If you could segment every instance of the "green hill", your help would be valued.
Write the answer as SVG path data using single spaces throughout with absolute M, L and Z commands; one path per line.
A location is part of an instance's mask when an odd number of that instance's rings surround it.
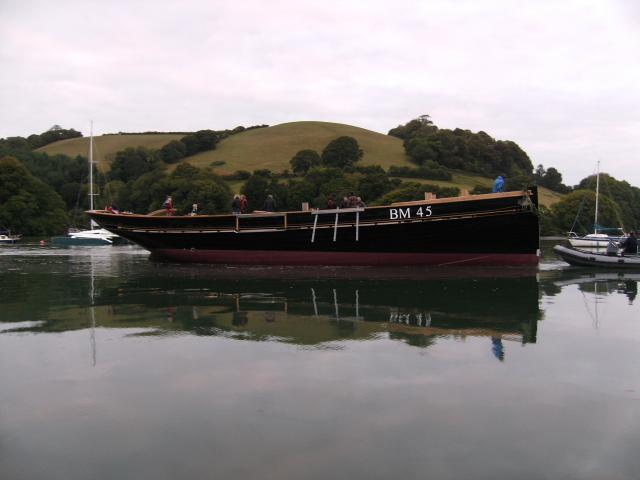
M 229 174 L 239 170 L 253 171 L 257 169 L 268 169 L 277 173 L 290 168 L 289 160 L 300 150 L 313 149 L 320 153 L 329 142 L 340 136 L 349 136 L 356 139 L 364 153 L 359 165 L 379 165 L 387 169 L 391 166 L 414 166 L 406 156 L 401 139 L 350 125 L 325 122 L 303 121 L 282 124 L 266 128 L 251 129 L 231 136 L 220 142 L 215 150 L 200 153 L 183 160 L 197 167 L 209 167 L 214 162 L 225 162 L 214 169 L 218 174 Z M 94 157 L 101 171 L 107 170 L 117 151 L 130 147 L 142 147 L 158 149 L 173 140 L 179 140 L 184 134 L 114 134 L 94 137 Z M 476 185 L 491 186 L 493 180 L 469 173 L 454 171 L 452 181 L 442 181 L 415 179 L 415 181 L 446 186 L 453 186 L 471 191 Z M 53 143 L 38 149 L 49 154 L 83 155 L 87 157 L 89 140 L 85 137 L 65 140 Z M 550 205 L 560 200 L 562 195 L 540 188 L 540 202 L 545 205 Z
M 197 167 L 207 167 L 217 160 L 226 162 L 215 170 L 221 174 L 232 173 L 237 170 L 269 169 L 277 173 L 290 168 L 289 161 L 298 151 L 305 149 L 313 149 L 320 153 L 331 140 L 341 136 L 355 137 L 364 153 L 361 165 L 370 165 L 377 164 L 387 168 L 392 165 L 411 165 L 404 152 L 401 139 L 357 127 L 335 123 L 306 121 L 281 124 L 273 127 L 254 129 L 230 136 L 219 143 L 215 150 L 200 153 L 183 160 Z M 176 134 L 141 134 L 137 135 L 106 135 L 94 137 L 95 157 L 101 169 L 107 169 L 117 151 L 130 147 L 142 147 L 158 149 L 173 140 L 179 140 L 184 135 Z M 88 137 L 59 141 L 38 150 L 51 154 L 82 155 L 86 156 L 88 151 Z
M 181 134 L 131 134 L 127 135 L 115 134 L 110 135 L 94 136 L 94 159 L 97 163 L 99 169 L 104 170 L 108 170 L 110 164 L 115 157 L 115 153 L 128 147 L 143 147 L 153 149 L 159 149 L 171 141 L 180 139 L 185 135 Z M 36 151 L 45 152 L 50 155 L 63 154 L 73 157 L 80 155 L 87 157 L 89 149 L 89 137 L 82 137 L 63 140 L 49 144 L 36 150 Z
M 363 158 L 359 164 L 366 165 L 378 164 L 386 168 L 392 165 L 411 165 L 404 151 L 402 140 L 358 127 L 334 123 L 305 121 L 282 124 L 267 128 L 253 129 L 230 137 L 221 142 L 215 150 L 200 153 L 188 159 L 189 163 L 198 167 L 208 166 L 214 161 L 222 161 L 226 163 L 215 170 L 221 173 L 232 173 L 237 170 L 269 169 L 276 172 L 290 169 L 289 161 L 299 150 L 312 149 L 320 153 L 329 142 L 341 136 L 349 136 L 355 138 L 364 153 Z

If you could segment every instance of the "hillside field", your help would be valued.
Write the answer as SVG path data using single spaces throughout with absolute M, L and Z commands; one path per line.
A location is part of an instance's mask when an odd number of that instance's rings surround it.
M 215 150 L 200 153 L 182 160 L 200 168 L 211 167 L 213 162 L 224 161 L 223 165 L 212 167 L 217 174 L 229 174 L 239 170 L 253 171 L 259 169 L 268 169 L 274 172 L 281 172 L 290 168 L 289 160 L 300 150 L 312 149 L 320 153 L 330 141 L 341 136 L 351 136 L 357 140 L 364 154 L 359 165 L 379 165 L 386 169 L 393 165 L 415 167 L 406 156 L 401 139 L 353 126 L 327 122 L 301 121 L 250 130 L 230 136 L 219 143 Z M 182 138 L 183 134 L 114 134 L 94 137 L 94 158 L 100 171 L 108 171 L 117 151 L 130 147 L 140 147 L 158 149 L 170 142 Z M 454 171 L 452 181 L 413 179 L 403 178 L 403 180 L 447 186 L 453 186 L 471 191 L 476 185 L 491 186 L 494 180 L 464 172 Z M 38 149 L 51 155 L 59 154 L 88 156 L 89 142 L 88 136 L 56 142 Z M 562 195 L 540 187 L 540 202 L 547 207 L 560 200 Z M 234 190 L 239 190 L 239 182 L 233 182 L 231 186 Z M 177 165 L 171 165 L 168 169 L 173 170 Z
M 153 149 L 159 149 L 171 141 L 180 139 L 185 135 L 179 134 L 146 134 L 132 135 L 110 134 L 108 135 L 94 136 L 94 160 L 98 168 L 102 171 L 108 171 L 111 163 L 114 159 L 117 152 L 128 147 L 143 147 Z M 63 140 L 47 145 L 36 150 L 37 151 L 45 152 L 50 155 L 63 154 L 73 157 L 80 155 L 88 158 L 89 146 L 89 137 L 83 137 Z

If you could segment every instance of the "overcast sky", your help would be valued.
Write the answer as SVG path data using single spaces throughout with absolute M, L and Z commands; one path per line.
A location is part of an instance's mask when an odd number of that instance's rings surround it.
M 594 172 L 597 159 L 602 161 L 601 169 L 640 187 L 640 0 L 601 0 L 523 1 L 473 0 L 334 0 L 243 0 L 235 3 L 215 0 L 128 1 L 64 1 L 0 0 L 0 137 L 41 133 L 56 124 L 88 134 L 90 118 L 95 121 L 95 134 L 123 131 L 186 131 L 312 120 L 346 123 L 383 133 L 422 114 L 429 114 L 438 127 L 483 130 L 495 138 L 516 141 L 529 155 L 534 165 L 555 166 L 569 185 Z

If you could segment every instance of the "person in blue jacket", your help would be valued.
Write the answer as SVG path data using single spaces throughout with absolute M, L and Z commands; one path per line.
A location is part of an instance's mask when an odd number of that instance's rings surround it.
M 504 191 L 505 180 L 503 175 L 500 175 L 495 179 L 493 189 L 492 191 L 495 193 Z

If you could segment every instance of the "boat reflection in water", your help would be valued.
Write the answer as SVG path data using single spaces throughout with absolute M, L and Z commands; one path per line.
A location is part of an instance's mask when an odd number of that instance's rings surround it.
M 339 342 L 347 340 L 366 340 L 383 336 L 419 347 L 429 346 L 440 336 L 456 337 L 479 336 L 492 338 L 494 346 L 504 340 L 526 343 L 535 342 L 537 322 L 540 318 L 536 277 L 470 280 L 392 281 L 272 282 L 268 285 L 248 281 L 226 282 L 203 289 L 191 288 L 170 294 L 159 289 L 136 291 L 121 289 L 120 297 L 112 303 L 115 315 L 124 314 L 134 305 L 140 305 L 146 297 L 145 307 L 165 308 L 167 322 L 142 335 L 164 335 L 174 332 L 189 331 L 197 335 L 215 335 L 253 341 L 278 341 L 319 348 L 339 348 Z M 136 313 L 137 318 L 145 314 L 142 310 Z
M 130 328 L 143 329 L 129 334 L 137 336 L 164 336 L 188 333 L 200 336 L 211 335 L 241 340 L 283 342 L 308 348 L 329 349 L 342 348 L 341 342 L 387 339 L 425 348 L 444 337 L 463 340 L 467 337 L 483 337 L 487 339 L 487 348 L 502 360 L 505 356 L 503 342 L 532 343 L 536 341 L 537 322 L 541 319 L 538 283 L 535 269 L 472 269 L 458 270 L 353 268 L 319 270 L 294 268 L 200 268 L 196 266 L 156 265 L 144 271 L 129 275 L 122 281 L 112 275 L 78 279 L 89 285 L 89 292 L 81 298 L 90 298 L 90 324 L 103 328 Z M 52 308 L 43 323 L 28 327 L 29 331 L 61 331 L 87 328 L 87 316 L 80 313 L 82 306 Z M 91 265 L 92 271 L 98 272 L 106 268 Z
M 586 270 L 581 268 L 564 270 L 562 274 L 557 276 L 553 279 L 553 283 L 545 284 L 546 288 L 545 293 L 552 295 L 560 292 L 562 288 L 572 285 L 577 285 L 579 290 L 585 294 L 593 294 L 595 301 L 600 296 L 615 294 L 624 294 L 628 299 L 628 303 L 632 305 L 637 296 L 638 290 L 638 282 L 640 279 L 640 273 L 635 273 L 620 271 L 607 272 Z
M 387 339 L 422 348 L 435 344 L 439 338 L 463 340 L 469 337 L 486 338 L 488 350 L 501 360 L 505 359 L 506 342 L 528 344 L 537 342 L 537 322 L 543 319 L 540 297 L 560 294 L 563 288 L 576 284 L 585 292 L 595 288 L 596 294 L 624 293 L 632 303 L 637 293 L 638 274 L 594 272 L 577 269 L 539 271 L 535 269 L 382 269 L 373 267 L 353 268 L 237 268 L 167 264 L 132 263 L 143 267 L 132 271 L 112 255 L 87 259 L 70 271 L 77 272 L 49 288 L 44 284 L 39 290 L 44 301 L 30 303 L 20 297 L 24 291 L 18 288 L 10 294 L 15 305 L 35 304 L 39 311 L 26 310 L 29 318 L 21 319 L 20 310 L 9 308 L 13 321 L 38 320 L 27 325 L 17 325 L 10 331 L 57 332 L 86 329 L 95 327 L 133 329 L 128 336 L 162 337 L 187 333 L 198 336 L 215 336 L 238 340 L 280 342 L 298 345 L 304 348 L 343 349 L 343 342 Z M 67 297 L 85 299 L 60 304 L 56 299 Z

